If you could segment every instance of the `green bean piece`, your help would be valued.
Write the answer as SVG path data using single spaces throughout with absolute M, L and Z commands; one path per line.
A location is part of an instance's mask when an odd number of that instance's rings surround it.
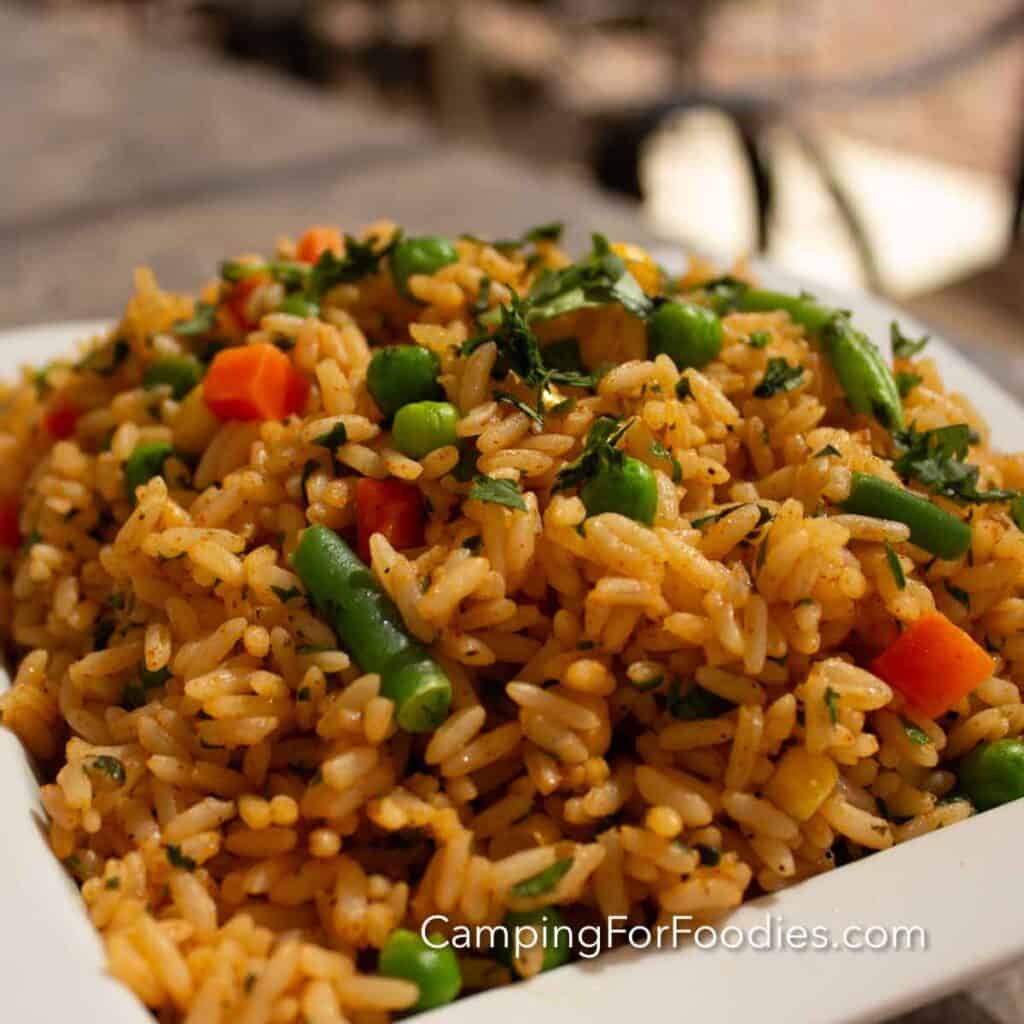
M 321 525 L 313 525 L 305 531 L 293 556 L 293 564 L 319 612 L 363 671 L 381 675 L 381 693 L 395 703 L 397 723 L 407 732 L 422 732 L 434 730 L 446 719 L 453 691 L 448 677 L 423 646 L 408 633 L 397 608 L 368 568 L 336 533 Z
M 545 972 L 563 965 L 569 960 L 571 953 L 570 932 L 560 911 L 554 907 L 545 907 L 532 910 L 508 912 L 503 921 L 503 930 L 498 933 L 500 940 L 494 943 L 494 958 L 520 975 L 521 970 L 515 954 L 518 946 L 523 952 L 541 945 L 544 950 L 541 971 Z
M 124 463 L 124 477 L 127 494 L 134 503 L 136 489 L 161 473 L 165 462 L 173 453 L 173 446 L 166 442 L 148 442 L 137 445 Z
M 849 497 L 840 505 L 844 511 L 876 518 L 898 521 L 910 527 L 910 542 L 942 559 L 955 560 L 964 555 L 970 546 L 972 535 L 970 526 L 916 493 L 872 475 L 854 472 Z
M 315 318 L 319 316 L 320 310 L 319 304 L 299 293 L 295 293 L 286 297 L 278 307 L 277 311 L 305 318 Z
M 654 473 L 646 463 L 630 456 L 623 456 L 619 459 L 602 462 L 597 472 L 582 487 L 580 495 L 589 516 L 610 512 L 620 514 L 647 525 L 653 524 L 657 506 L 657 485 Z
M 902 402 L 894 375 L 878 349 L 867 336 L 853 327 L 847 315 L 824 305 L 807 296 L 794 296 L 774 291 L 739 287 L 731 295 L 729 307 L 747 312 L 783 310 L 820 343 L 853 410 L 871 415 L 887 430 L 902 428 L 904 422 Z
M 721 350 L 723 339 L 723 331 L 720 319 L 712 310 L 690 303 L 670 301 L 663 303 L 652 313 L 647 322 L 647 335 L 649 352 L 652 357 L 662 353 L 668 354 L 679 370 L 691 367 L 700 369 L 716 358 Z
M 416 984 L 419 990 L 419 1000 L 412 1006 L 412 1011 L 423 1011 L 449 1003 L 457 997 L 462 987 L 461 969 L 455 951 L 439 936 L 431 935 L 429 944 L 421 935 L 405 929 L 398 929 L 391 933 L 381 950 L 378 963 L 378 972 L 383 976 L 408 980 Z
M 372 396 L 384 414 L 390 418 L 403 406 L 413 402 L 444 399 L 444 393 L 437 379 L 440 367 L 439 359 L 434 352 L 417 345 L 396 345 L 379 349 L 374 352 L 367 373 L 367 386 Z
M 958 774 L 960 787 L 980 812 L 1024 797 L 1024 741 L 1016 738 L 1009 738 L 991 742 L 981 742 L 962 760 Z
M 449 402 L 422 401 L 404 405 L 395 415 L 392 427 L 392 436 L 398 450 L 411 458 L 420 459 L 436 449 L 457 444 L 456 425 L 459 418 L 458 410 Z
M 458 261 L 458 253 L 452 242 L 441 236 L 405 237 L 390 253 L 390 268 L 396 287 L 401 294 L 414 301 L 419 301 L 408 291 L 408 279 L 415 275 L 432 275 L 445 266 Z
M 192 356 L 172 356 L 160 360 L 152 364 L 145 370 L 142 381 L 144 389 L 151 390 L 161 386 L 170 386 L 173 399 L 180 400 L 199 383 L 203 375 L 203 366 Z

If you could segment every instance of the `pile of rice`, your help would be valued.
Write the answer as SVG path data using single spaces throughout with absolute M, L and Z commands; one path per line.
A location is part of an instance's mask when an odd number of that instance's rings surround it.
M 493 343 L 458 354 L 475 329 L 471 308 L 486 277 L 492 306 L 526 290 L 540 269 L 570 262 L 552 241 L 512 250 L 465 238 L 457 262 L 409 283 L 416 303 L 398 294 L 387 270 L 330 291 L 316 320 L 277 313 L 282 286 L 267 282 L 248 299 L 258 329 L 231 342 L 275 341 L 313 385 L 304 415 L 280 422 L 218 424 L 200 404 L 141 388 L 144 367 L 191 344 L 172 327 L 193 312 L 193 299 L 163 292 L 144 269 L 117 329 L 90 344 L 102 357 L 54 364 L 0 391 L 0 488 L 20 496 L 21 549 L 2 556 L 0 619 L 18 671 L 0 703 L 4 719 L 41 766 L 51 846 L 76 877 L 114 974 L 166 1020 L 378 1024 L 417 1001 L 415 984 L 374 974 L 375 955 L 392 931 L 443 913 L 454 924 L 499 923 L 508 910 L 555 904 L 576 924 L 618 914 L 649 924 L 678 913 L 709 921 L 746 900 L 967 817 L 969 803 L 942 799 L 957 783 L 950 765 L 980 742 L 1024 732 L 1024 536 L 999 505 L 972 507 L 973 547 L 960 562 L 937 561 L 908 543 L 905 525 L 827 511 L 846 496 L 854 469 L 896 479 L 872 444 L 875 425 L 850 413 L 824 359 L 784 312 L 727 315 L 721 356 L 688 377 L 689 396 L 677 399 L 678 370 L 666 355 L 647 361 L 643 325 L 616 306 L 584 310 L 537 329 L 543 338 L 578 337 L 587 366 L 614 365 L 595 388 L 536 422 L 492 395 Z M 399 732 L 376 675 L 363 675 L 305 600 L 281 600 L 300 584 L 288 559 L 308 523 L 350 533 L 359 476 L 415 482 L 431 510 L 424 549 L 397 551 L 379 534 L 372 543 L 372 570 L 453 681 L 453 712 L 433 735 Z M 364 381 L 373 345 L 412 341 L 439 354 L 446 395 L 460 409 L 459 436 L 476 444 L 477 472 L 520 482 L 526 511 L 475 501 L 450 474 L 460 457 L 454 445 L 415 461 L 395 451 Z M 937 608 L 993 651 L 998 671 L 940 723 L 917 716 L 886 683 L 860 667 L 905 624 Z M 551 491 L 598 414 L 637 417 L 624 446 L 657 472 L 659 501 L 653 528 L 612 513 L 589 517 L 575 494 Z M 982 439 L 971 454 L 989 485 L 1024 486 L 1024 458 L 991 452 L 983 419 L 963 396 L 946 391 L 930 358 L 900 364 L 923 378 L 907 399 L 906 416 L 922 429 L 966 421 Z M 167 441 L 200 455 L 194 468 L 175 457 L 129 501 L 122 464 L 140 441 Z M 665 692 L 674 681 L 696 682 L 736 706 L 718 717 L 679 722 L 666 711 Z M 465 991 L 506 983 L 510 973 L 485 950 L 460 955 Z M 798 388 L 762 399 L 752 393 L 773 356 L 805 368 Z M 81 411 L 73 438 L 52 443 L 41 420 L 58 393 Z M 549 893 L 530 899 L 510 895 L 513 885 L 568 857 L 572 865 Z M 780 795 L 806 784 L 827 794 L 806 822 L 787 813 Z M 641 249 L 618 248 L 649 293 L 659 288 L 659 271 Z M 348 433 L 336 461 L 311 441 L 340 420 Z M 171 678 L 129 701 L 142 664 Z M 694 261 L 675 286 L 686 292 L 713 272 Z M 895 549 L 907 583 L 898 588 L 884 543 Z M 692 523 L 732 502 L 735 509 L 702 529 Z M 385 241 L 395 226 L 380 222 L 360 236 Z M 926 732 L 928 743 L 908 737 L 905 721 Z M 746 344 L 756 330 L 770 336 L 765 348 Z M 785 754 L 790 777 L 771 783 Z M 680 466 L 651 451 L 659 441 Z

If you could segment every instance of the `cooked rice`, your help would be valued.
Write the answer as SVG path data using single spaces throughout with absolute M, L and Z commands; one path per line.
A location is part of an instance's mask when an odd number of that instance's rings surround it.
M 79 881 L 114 974 L 166 1020 L 376 1022 L 415 1003 L 416 986 L 365 969 L 391 932 L 441 911 L 455 923 L 498 923 L 507 911 L 551 904 L 639 921 L 685 912 L 706 920 L 749 899 L 968 816 L 969 803 L 943 800 L 957 782 L 951 763 L 983 741 L 1024 733 L 1024 536 L 998 504 L 974 507 L 972 551 L 958 562 L 936 562 L 911 545 L 903 524 L 823 511 L 846 494 L 854 469 L 894 478 L 872 449 L 873 425 L 847 412 L 832 374 L 800 328 L 780 312 L 727 315 L 723 351 L 704 371 L 685 370 L 690 396 L 676 398 L 680 374 L 667 356 L 646 360 L 641 327 L 617 307 L 584 310 L 538 328 L 543 339 L 577 336 L 588 366 L 614 365 L 596 388 L 549 412 L 543 425 L 492 395 L 493 343 L 460 357 L 486 275 L 492 306 L 527 288 L 540 268 L 568 262 L 551 242 L 538 242 L 534 256 L 463 239 L 457 263 L 408 282 L 418 305 L 398 295 L 387 271 L 332 289 L 315 320 L 277 313 L 280 285 L 257 288 L 246 310 L 260 322 L 247 339 L 221 321 L 231 342 L 277 341 L 314 385 L 304 414 L 281 422 L 219 424 L 194 395 L 178 400 L 140 388 L 142 371 L 158 356 L 190 349 L 172 326 L 193 313 L 192 299 L 163 292 L 144 269 L 120 325 L 89 350 L 126 354 L 109 372 L 60 361 L 1 390 L 0 461 L 4 493 L 20 496 L 21 550 L 3 557 L 0 618 L 18 667 L 0 710 L 41 767 L 51 846 Z M 376 675 L 363 674 L 305 602 L 280 598 L 298 584 L 288 559 L 311 522 L 348 533 L 355 522 L 353 479 L 360 475 L 415 482 L 432 510 L 423 549 L 398 551 L 380 534 L 372 540 L 372 567 L 415 635 L 430 645 L 454 684 L 451 717 L 430 737 L 401 733 Z M 443 384 L 482 473 L 519 482 L 525 511 L 468 499 L 469 485 L 451 477 L 460 453 L 450 445 L 418 461 L 398 453 L 365 384 L 372 345 L 411 340 L 439 354 Z M 995 652 L 996 674 L 939 722 L 917 716 L 890 687 L 854 662 L 936 607 Z M 651 528 L 610 512 L 587 519 L 581 499 L 551 489 L 599 414 L 637 417 L 624 445 L 657 473 L 659 510 Z M 963 396 L 945 391 L 931 359 L 906 364 L 922 377 L 906 407 L 921 429 L 966 421 L 983 439 L 971 452 L 989 486 L 1024 486 L 1024 458 L 993 453 L 982 420 Z M 139 441 L 171 440 L 181 454 L 128 501 L 122 466 Z M 677 722 L 664 705 L 673 680 L 691 680 L 733 707 L 717 717 Z M 751 393 L 772 356 L 805 368 L 800 387 L 764 400 Z M 74 437 L 52 444 L 41 423 L 55 393 L 81 411 Z M 526 899 L 513 886 L 568 857 L 572 865 L 549 892 Z M 479 954 L 463 962 L 468 987 L 487 987 L 510 979 Z M 632 272 L 654 292 L 660 276 L 648 256 L 629 249 Z M 332 459 L 314 441 L 341 423 L 348 436 Z M 907 586 L 896 586 L 884 545 L 896 552 Z M 698 264 L 678 284 L 690 289 L 710 273 Z M 737 507 L 700 530 L 694 522 L 731 504 Z M 387 239 L 394 227 L 378 223 L 363 238 Z M 141 688 L 139 666 L 167 680 Z M 927 734 L 925 745 L 908 740 L 905 721 Z M 754 330 L 768 334 L 764 349 L 745 344 Z M 679 462 L 674 478 L 655 441 Z M 96 769 L 116 758 L 124 775 Z

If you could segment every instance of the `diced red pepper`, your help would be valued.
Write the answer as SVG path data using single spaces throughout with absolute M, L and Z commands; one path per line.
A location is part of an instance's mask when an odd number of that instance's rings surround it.
M 0 549 L 16 550 L 22 541 L 19 525 L 19 501 L 15 496 L 0 498 Z
M 303 410 L 309 389 L 309 381 L 296 370 L 288 356 L 272 345 L 264 343 L 227 348 L 217 353 L 203 382 L 203 398 L 208 408 L 221 420 L 257 420 L 280 419 Z
M 369 564 L 370 558 L 369 542 L 373 533 L 381 533 L 398 550 L 421 546 L 424 541 L 425 512 L 420 491 L 414 486 L 394 479 L 378 480 L 363 477 L 356 485 L 357 540 L 358 552 L 361 558 Z
M 995 666 L 989 654 L 964 631 L 955 625 L 945 616 L 938 612 L 925 615 L 909 626 L 872 664 L 872 670 L 902 694 L 912 706 L 926 716 L 934 718 L 948 711 L 964 697 L 993 674 Z
M 299 261 L 314 264 L 318 261 L 321 255 L 326 251 L 330 251 L 339 256 L 342 250 L 342 239 L 338 229 L 328 226 L 318 225 L 310 228 L 303 234 L 297 246 L 296 254 Z
M 56 440 L 63 440 L 69 438 L 75 433 L 79 412 L 69 399 L 59 395 L 50 405 L 43 418 L 43 424 L 48 433 Z
M 244 333 L 254 330 L 258 326 L 258 322 L 250 317 L 248 310 L 248 306 L 251 295 L 257 288 L 269 280 L 268 276 L 261 272 L 255 272 L 234 284 L 223 304 L 228 311 L 237 328 Z

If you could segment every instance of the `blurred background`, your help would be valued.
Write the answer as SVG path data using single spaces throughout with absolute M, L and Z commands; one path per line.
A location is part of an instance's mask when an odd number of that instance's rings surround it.
M 1024 6 L 1017 0 L 894 0 L 234 0 L 0 0 L 5 157 L 0 173 L 0 255 L 12 264 L 0 292 L 7 323 L 105 314 L 118 307 L 133 262 L 145 258 L 176 288 L 194 284 L 225 251 L 269 246 L 281 231 L 297 232 L 312 219 L 355 225 L 385 215 L 421 228 L 506 232 L 556 214 L 570 221 L 579 238 L 592 227 L 711 250 L 727 257 L 755 252 L 806 278 L 891 295 L 953 335 L 974 338 L 981 361 L 998 370 L 1012 355 L 1024 314 L 1024 263 L 1020 241 L 1024 164 Z

